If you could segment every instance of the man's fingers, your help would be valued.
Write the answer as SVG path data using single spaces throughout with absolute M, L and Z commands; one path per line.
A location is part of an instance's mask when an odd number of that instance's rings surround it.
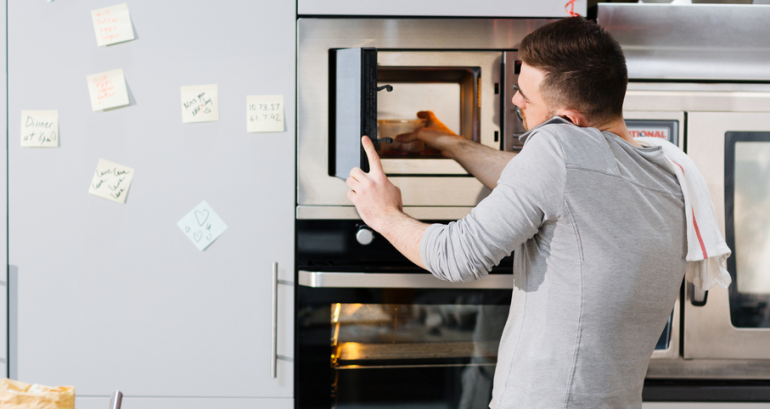
M 382 165 L 381 167 L 380 159 L 375 149 L 374 145 L 368 136 L 362 136 L 362 144 L 367 155 L 370 167 L 370 174 L 383 174 Z
M 356 167 L 350 171 L 350 177 L 356 179 L 359 183 L 363 181 L 366 179 L 366 175 L 360 168 Z
M 414 132 L 406 133 L 404 134 L 400 134 L 396 136 L 396 141 L 398 142 L 405 143 L 413 141 L 419 139 L 418 134 L 419 130 Z

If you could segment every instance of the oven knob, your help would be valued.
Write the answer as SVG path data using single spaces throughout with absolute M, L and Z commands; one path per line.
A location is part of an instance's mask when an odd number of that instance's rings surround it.
M 375 236 L 373 231 L 367 228 L 360 228 L 356 234 L 356 239 L 360 245 L 369 245 L 373 241 Z

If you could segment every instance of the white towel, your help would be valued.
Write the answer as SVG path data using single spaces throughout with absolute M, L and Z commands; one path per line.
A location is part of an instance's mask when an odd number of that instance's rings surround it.
M 688 249 L 686 258 L 688 262 L 686 274 L 686 279 L 694 284 L 696 291 L 696 301 L 702 301 L 704 293 L 717 284 L 726 289 L 732 281 L 726 267 L 726 262 L 731 253 L 721 234 L 715 209 L 704 179 L 694 163 L 683 151 L 673 144 L 662 138 L 646 137 L 633 138 L 644 146 L 661 146 L 664 156 L 676 175 L 683 192 L 686 214 Z

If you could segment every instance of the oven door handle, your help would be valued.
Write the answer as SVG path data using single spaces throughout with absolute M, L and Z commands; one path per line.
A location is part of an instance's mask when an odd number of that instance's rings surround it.
M 459 282 L 455 283 L 441 280 L 428 273 L 374 273 L 352 272 L 317 272 L 300 270 L 298 280 L 301 286 L 316 288 L 414 288 L 437 289 L 513 289 L 513 276 L 509 274 L 500 274 L 488 275 L 478 280 L 467 282 Z

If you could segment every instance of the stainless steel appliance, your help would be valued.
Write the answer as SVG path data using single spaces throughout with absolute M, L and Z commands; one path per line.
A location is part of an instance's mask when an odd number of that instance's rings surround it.
M 353 166 L 366 166 L 361 157 L 360 140 L 361 133 L 374 133 L 376 120 L 414 118 L 418 110 L 432 110 L 455 132 L 471 140 L 498 149 L 512 149 L 517 140 L 513 136 L 524 131 L 510 101 L 517 78 L 516 47 L 523 36 L 549 21 L 544 19 L 496 20 L 453 19 L 326 19 L 303 18 L 298 21 L 298 136 L 297 219 L 354 219 L 358 217 L 347 197 L 346 174 Z M 454 161 L 444 158 L 437 152 L 425 149 L 417 153 L 383 156 L 383 169 L 402 190 L 407 213 L 422 219 L 457 219 L 468 213 L 489 191 Z
M 727 264 L 734 283 L 726 290 L 716 286 L 705 294 L 696 294 L 692 285 L 684 285 L 681 352 L 673 358 L 652 360 L 648 370 L 645 398 L 655 400 L 681 400 L 770 401 L 770 269 L 770 247 L 766 247 L 770 225 L 766 222 L 768 174 L 763 170 L 770 169 L 770 72 L 770 47 L 765 40 L 770 32 L 765 23 L 770 16 L 770 6 L 699 5 L 691 7 L 601 4 L 597 19 L 624 47 L 631 78 L 624 108 L 630 112 L 651 111 L 660 115 L 676 114 L 682 122 L 684 140 L 680 144 L 694 161 L 706 180 L 722 232 L 733 252 Z M 719 29 L 704 25 L 702 21 L 718 21 Z

